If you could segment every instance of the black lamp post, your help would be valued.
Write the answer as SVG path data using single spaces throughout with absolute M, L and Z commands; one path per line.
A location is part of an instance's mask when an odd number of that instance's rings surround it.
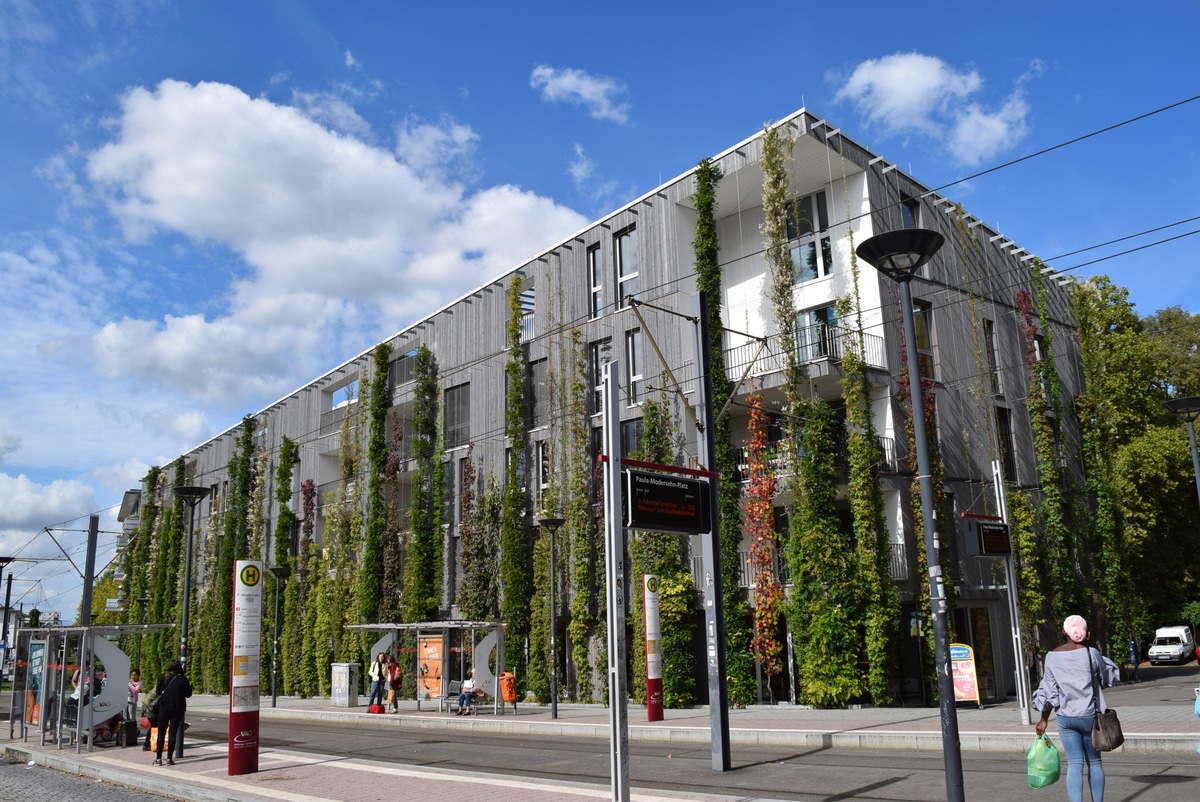
M 143 596 L 136 599 L 139 609 L 138 622 L 139 626 L 144 625 L 145 607 L 149 600 L 148 597 Z M 140 671 L 140 661 L 143 632 L 139 631 L 137 641 L 135 663 L 134 667 Z
M 188 651 L 189 604 L 190 600 L 195 508 L 209 493 L 209 488 L 196 486 L 179 486 L 174 488 L 175 494 L 187 504 L 189 508 L 188 528 L 186 541 L 180 641 L 180 661 L 186 672 Z
M 923 522 L 935 647 L 935 658 L 948 802 L 961 802 L 965 799 L 961 753 L 952 677 L 950 673 L 949 636 L 946 614 L 946 599 L 939 557 L 935 518 L 935 501 L 931 465 L 924 416 L 923 392 L 917 348 L 910 282 L 918 268 L 930 260 L 945 242 L 940 233 L 924 229 L 902 229 L 870 237 L 856 248 L 857 256 L 900 285 L 903 324 L 907 355 L 909 385 Z
M 549 593 L 550 615 L 550 644 L 551 718 L 557 720 L 557 660 L 556 633 L 557 625 L 555 588 L 556 584 L 556 578 L 554 552 L 555 534 L 565 521 L 559 517 L 543 517 L 537 522 L 549 535 Z
M 274 566 L 269 569 L 276 579 L 275 588 L 274 633 L 272 656 L 272 674 L 271 678 L 272 696 L 272 708 L 276 707 L 277 702 L 276 683 L 279 646 L 280 612 L 280 587 L 290 575 L 290 567 L 286 566 Z

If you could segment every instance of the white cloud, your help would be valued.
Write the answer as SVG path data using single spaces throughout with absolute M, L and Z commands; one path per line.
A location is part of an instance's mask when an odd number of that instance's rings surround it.
M 348 48 L 344 52 L 344 63 L 346 67 L 352 69 L 360 67 L 359 63 Z
M 616 96 L 623 94 L 627 88 L 623 82 L 607 76 L 593 76 L 581 70 L 572 68 L 557 69 L 546 65 L 537 65 L 531 73 L 531 87 L 540 89 L 542 99 L 548 102 L 567 102 L 585 107 L 592 118 L 624 124 L 628 119 L 630 104 L 616 101 Z
M 93 488 L 81 482 L 73 480 L 56 480 L 47 485 L 39 485 L 23 474 L 16 476 L 0 473 L 0 498 L 4 498 L 4 504 L 0 505 L 0 530 L 38 530 L 47 525 L 63 520 L 72 520 L 78 517 L 82 511 L 95 510 L 96 504 Z
M 618 182 L 612 179 L 597 179 L 597 166 L 594 160 L 587 155 L 583 146 L 577 143 L 574 146 L 575 157 L 568 165 L 567 173 L 571 176 L 577 191 L 594 207 L 608 208 L 620 203 L 620 192 Z M 627 195 L 631 196 L 637 193 L 631 190 Z
M 166 314 L 160 319 L 129 314 L 101 325 L 90 345 L 98 370 L 108 379 L 127 377 L 211 402 L 246 403 L 280 395 L 316 372 L 488 279 L 586 222 L 580 215 L 514 187 L 486 189 L 472 195 L 443 178 L 468 156 L 479 139 L 470 128 L 445 119 L 437 126 L 409 125 L 400 136 L 402 159 L 353 137 L 332 133 L 293 108 L 250 97 L 228 84 L 164 82 L 154 89 L 135 88 L 124 97 L 111 142 L 89 154 L 88 172 L 131 241 L 139 244 L 159 235 L 178 233 L 198 242 L 230 249 L 248 268 L 225 287 L 212 314 Z
M 468 181 L 477 180 L 479 171 L 472 160 L 480 142 L 480 136 L 468 125 L 459 123 L 449 116 L 443 116 L 437 124 L 426 123 L 419 118 L 411 116 L 395 127 L 397 142 L 395 152 L 402 162 L 424 177 L 436 177 L 454 175 Z
M 7 429 L 0 429 L 0 465 L 4 465 L 9 456 L 21 447 L 22 438 L 17 432 Z
M 368 140 L 373 136 L 370 124 L 359 115 L 352 105 L 343 98 L 331 92 L 305 92 L 294 89 L 292 102 L 295 107 L 311 119 L 342 133 Z
M 834 100 L 853 103 L 869 122 L 883 129 L 884 135 L 905 136 L 916 133 L 930 137 L 942 143 L 954 160 L 961 164 L 975 166 L 1011 147 L 1027 133 L 1029 111 L 1023 88 L 1026 82 L 1040 75 L 1045 65 L 1035 60 L 1017 82 L 1016 88 L 994 109 L 973 98 L 984 88 L 984 79 L 975 69 L 959 70 L 938 58 L 918 53 L 898 53 L 859 63 L 837 92 Z

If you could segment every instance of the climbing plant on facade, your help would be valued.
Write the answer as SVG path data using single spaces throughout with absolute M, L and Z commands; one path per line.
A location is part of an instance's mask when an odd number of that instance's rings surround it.
M 755 659 L 765 674 L 772 678 L 783 671 L 782 645 L 777 636 L 784 597 L 777 571 L 778 549 L 775 530 L 774 501 L 776 482 L 773 466 L 769 463 L 768 444 L 769 417 L 764 408 L 762 393 L 754 392 L 746 399 L 749 407 L 748 439 L 745 447 L 749 474 L 743 496 L 744 528 L 750 539 L 750 564 L 754 593 L 754 634 L 752 646 Z
M 696 187 L 692 200 L 697 212 L 696 232 L 693 239 L 694 266 L 698 288 L 707 298 L 707 328 L 712 406 L 715 411 L 725 410 L 715 421 L 712 435 L 716 453 L 712 455 L 716 476 L 723 596 L 726 636 L 726 668 L 729 704 L 737 706 L 748 704 L 755 698 L 754 662 L 751 650 L 752 620 L 748 603 L 741 595 L 739 585 L 740 555 L 742 537 L 736 455 L 731 442 L 729 416 L 726 403 L 734 391 L 727 372 L 724 350 L 724 329 L 720 313 L 722 277 L 716 219 L 716 188 L 721 178 L 720 170 L 706 158 L 697 166 L 695 174 Z
M 410 508 L 403 589 L 401 593 L 401 610 L 404 621 L 413 622 L 432 620 L 435 616 L 440 602 L 442 522 L 442 500 L 437 492 L 438 487 L 436 474 L 442 470 L 442 456 L 438 447 L 438 380 L 433 355 L 427 346 L 421 345 L 416 355 L 414 365 L 414 393 L 411 453 L 415 464 Z
M 385 486 L 388 463 L 387 430 L 388 413 L 391 403 L 388 391 L 388 372 L 392 347 L 385 342 L 377 345 L 373 353 L 373 366 L 369 396 L 367 464 L 367 508 L 366 529 L 359 571 L 360 618 L 362 623 L 373 623 L 379 621 L 384 573 L 384 541 L 387 518 L 385 508 Z
M 510 661 L 517 679 L 517 697 L 523 695 L 527 668 L 525 648 L 530 622 L 530 582 L 528 558 L 529 553 L 525 520 L 527 511 L 526 464 L 527 435 L 526 430 L 525 355 L 521 340 L 522 311 L 520 301 L 522 278 L 516 275 L 508 285 L 509 316 L 506 334 L 507 358 L 505 368 L 506 384 L 505 429 L 508 442 L 503 493 L 500 554 L 501 617 L 506 626 L 504 635 L 506 660 Z

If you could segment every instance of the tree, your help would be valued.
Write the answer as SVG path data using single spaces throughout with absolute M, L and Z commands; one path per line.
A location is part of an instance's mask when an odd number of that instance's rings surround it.
M 1183 397 L 1200 395 L 1200 314 L 1190 314 L 1177 305 L 1160 310 L 1143 320 L 1146 333 L 1150 339 L 1153 352 L 1161 368 L 1160 383 L 1173 390 L 1172 395 Z
M 369 392 L 368 437 L 368 507 L 364 545 L 359 568 L 359 590 L 360 606 L 359 615 L 363 623 L 375 623 L 379 620 L 384 574 L 384 538 L 387 519 L 385 508 L 385 485 L 388 463 L 387 430 L 388 411 L 391 405 L 388 393 L 388 370 L 392 347 L 387 342 L 378 344 L 374 350 L 372 379 Z

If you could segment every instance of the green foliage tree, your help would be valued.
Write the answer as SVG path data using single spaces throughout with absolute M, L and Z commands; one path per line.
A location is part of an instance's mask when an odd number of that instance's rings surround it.
M 1171 394 L 1180 397 L 1200 396 L 1200 329 L 1200 314 L 1192 314 L 1175 305 L 1163 309 L 1143 319 L 1146 334 L 1150 339 L 1155 358 L 1160 367 L 1160 384 L 1172 390 Z

